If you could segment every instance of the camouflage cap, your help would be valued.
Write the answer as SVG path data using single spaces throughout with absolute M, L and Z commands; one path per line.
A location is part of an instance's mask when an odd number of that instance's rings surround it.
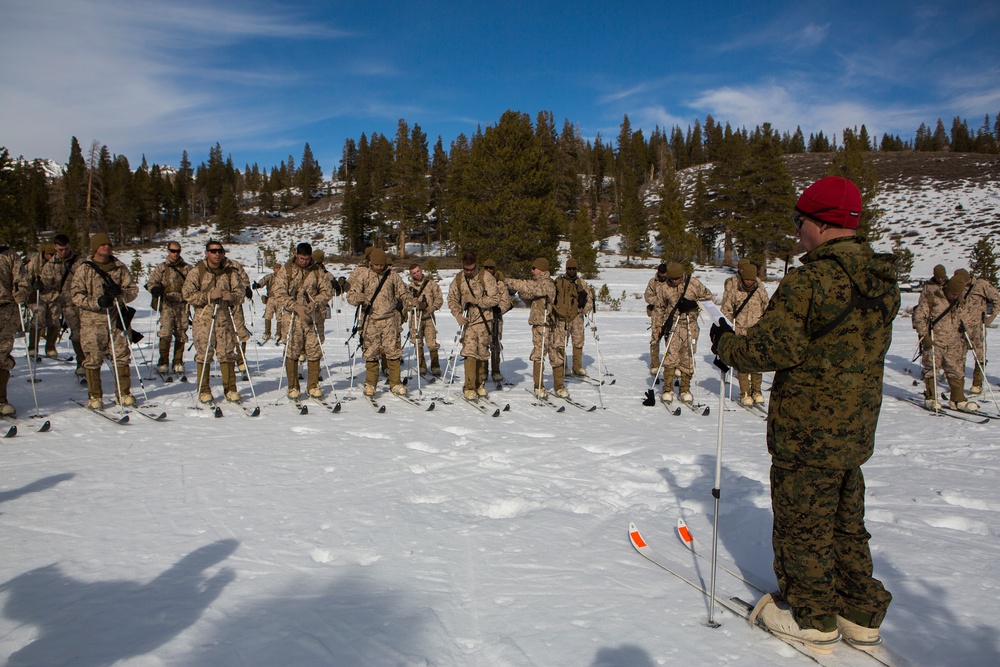
M 532 263 L 531 268 L 541 270 L 539 271 L 547 272 L 551 269 L 548 260 L 543 257 L 539 257 Z
M 944 265 L 939 264 L 934 267 L 933 272 L 933 277 L 938 280 L 943 281 L 947 279 L 947 271 Z
M 748 261 L 747 263 L 740 267 L 738 272 L 741 279 L 748 281 L 757 280 L 757 267 Z
M 965 268 L 961 268 L 956 270 L 954 274 L 955 277 L 959 277 L 967 283 L 971 280 L 971 276 L 968 270 L 964 269 Z
M 388 264 L 388 258 L 384 250 L 375 247 L 370 254 L 369 261 L 371 265 L 376 266 L 374 265 L 384 266 Z
M 667 266 L 666 274 L 669 279 L 677 279 L 683 277 L 684 273 L 683 267 L 680 263 L 676 262 L 670 262 Z
M 945 293 L 953 297 L 960 296 L 964 291 L 967 285 L 967 281 L 956 275 L 954 276 L 945 284 L 944 289 Z
M 55 254 L 56 251 L 54 243 L 48 242 L 40 245 L 40 252 L 46 254 Z
M 312 252 L 312 258 L 314 262 L 318 263 L 322 263 L 325 258 L 325 253 L 322 249 L 317 249 Z
M 737 264 L 737 269 L 740 269 L 747 265 L 751 263 L 749 259 L 745 258 L 741 258 Z
M 565 263 L 565 267 L 567 270 L 571 268 L 578 268 L 578 265 L 575 259 L 571 258 L 568 258 Z
M 111 245 L 110 237 L 106 233 L 98 232 L 91 237 L 90 242 L 91 251 L 96 252 L 99 246 L 107 244 Z
M 496 269 L 496 264 L 494 260 L 492 259 L 488 259 L 483 263 L 483 267 L 487 269 Z

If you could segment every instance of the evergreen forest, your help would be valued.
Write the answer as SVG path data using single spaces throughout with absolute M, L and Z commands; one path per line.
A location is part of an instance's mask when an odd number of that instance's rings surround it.
M 827 154 L 826 173 L 850 177 L 861 189 L 867 207 L 859 231 L 874 242 L 884 234 L 874 202 L 880 182 L 870 156 L 889 151 L 997 153 L 1000 142 L 1000 114 L 971 130 L 966 119 L 954 118 L 949 132 L 940 118 L 933 129 L 922 123 L 911 141 L 884 134 L 879 142 L 864 127 L 845 128 L 839 137 L 781 131 L 766 123 L 751 129 L 718 122 L 710 116 L 686 128 L 654 129 L 648 138 L 624 116 L 617 136 L 585 139 L 568 119 L 559 128 L 551 111 L 530 115 L 509 109 L 493 124 L 445 142 L 440 136 L 432 146 L 419 125 L 399 120 L 394 137 L 374 132 L 345 140 L 332 180 L 327 182 L 308 142 L 297 160 L 291 154 L 278 165 L 236 167 L 217 142 L 197 167 L 184 150 L 177 168 L 147 164 L 145 156 L 137 167 L 97 141 L 85 148 L 72 136 L 68 160 L 55 175 L 39 160 L 16 159 L 0 146 L 0 243 L 27 252 L 57 232 L 66 233 L 84 248 L 89 234 L 105 230 L 120 247 L 141 244 L 164 231 L 215 222 L 224 239 L 236 238 L 250 219 L 281 225 L 282 214 L 332 195 L 340 196 L 341 255 L 359 256 L 367 245 L 378 245 L 402 257 L 409 242 L 449 255 L 487 246 L 498 263 L 519 274 L 540 254 L 555 263 L 559 240 L 567 241 L 585 276 L 595 274 L 597 252 L 616 234 L 627 262 L 656 256 L 665 261 L 731 263 L 736 254 L 759 264 L 790 255 L 796 242 L 790 213 L 796 194 L 784 158 L 795 153 Z M 693 195 L 683 195 L 678 170 L 697 168 Z

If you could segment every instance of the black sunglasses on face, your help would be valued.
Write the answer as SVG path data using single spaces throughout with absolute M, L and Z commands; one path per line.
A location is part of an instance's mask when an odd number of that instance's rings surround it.
M 208 253 L 218 254 L 226 252 L 225 251 L 225 250 L 221 248 L 212 248 L 207 250 Z
M 178 248 L 168 248 L 168 252 L 174 254 L 180 253 L 182 249 Z

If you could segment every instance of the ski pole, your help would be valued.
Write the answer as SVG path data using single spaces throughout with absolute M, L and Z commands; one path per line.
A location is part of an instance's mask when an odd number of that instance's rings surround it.
M 148 397 L 138 364 L 134 355 L 129 354 L 131 361 L 136 371 L 141 391 L 142 391 L 144 402 L 148 402 Z M 120 303 L 116 298 L 115 303 L 116 309 L 118 313 L 119 321 L 124 324 L 124 319 Z M 124 333 L 126 339 L 131 347 L 131 338 L 129 334 L 130 327 L 127 327 Z M 139 348 L 137 343 L 135 347 Z M 140 354 L 142 354 L 141 347 L 140 350 Z
M 966 331 L 962 331 L 966 341 L 969 346 L 974 358 L 975 363 L 978 365 L 983 374 L 983 381 L 990 394 L 992 401 L 999 414 L 1000 412 L 1000 405 L 998 405 L 996 397 L 986 375 L 985 365 L 980 360 Z
M 30 346 L 28 344 L 26 339 L 26 360 L 29 372 L 29 379 L 32 389 L 33 398 L 35 407 L 36 416 L 42 416 L 39 409 L 35 384 L 36 381 L 34 367 L 32 363 Z M 19 315 L 21 320 L 22 330 L 25 334 L 25 338 L 28 338 L 27 326 L 24 314 L 24 310 L 18 308 Z
M 117 356 L 116 348 L 114 339 L 115 334 L 110 315 L 110 310 L 106 311 L 109 333 L 109 343 L 111 351 L 112 361 L 112 370 L 115 381 L 117 401 L 119 408 L 119 412 L 123 415 L 127 413 L 124 409 L 124 397 L 121 390 L 121 384 L 118 371 Z
M 339 404 L 340 400 L 336 392 L 335 387 L 330 368 L 327 362 L 327 358 L 321 342 L 320 344 L 321 360 L 323 363 L 326 370 L 332 394 L 336 402 Z M 319 342 L 321 340 L 316 323 L 312 323 L 314 334 Z
M 935 413 L 939 412 L 939 404 L 937 398 L 937 372 L 935 352 L 932 335 L 932 331 L 929 331 L 928 336 L 930 340 L 930 344 L 932 368 L 932 389 L 933 393 L 931 397 L 932 403 L 935 406 L 934 411 Z
M 721 625 L 714 620 L 716 597 L 716 577 L 718 562 L 719 508 L 721 493 L 722 452 L 723 444 L 725 387 L 726 379 L 730 369 L 720 365 L 720 379 L 723 384 L 722 391 L 720 391 L 718 429 L 714 487 L 712 491 L 714 502 L 713 540 L 711 566 L 710 599 L 710 607 L 707 623 L 708 627 L 716 628 Z M 717 365 L 721 364 L 717 359 Z
M 291 344 L 293 335 L 293 329 L 295 322 L 296 311 L 291 309 L 291 313 L 288 327 L 285 331 L 285 343 L 282 356 L 282 371 L 279 375 L 279 383 L 277 389 L 279 395 L 275 402 L 276 406 L 280 400 L 280 391 L 283 378 L 287 371 L 288 350 Z M 283 314 L 284 309 L 281 310 Z
M 457 373 L 457 350 L 458 344 L 463 337 L 467 321 L 461 325 L 455 336 L 444 376 L 445 378 L 446 391 L 443 399 L 446 403 L 450 396 L 451 387 Z
M 214 305 L 208 338 L 208 344 L 203 358 L 201 371 L 198 375 L 197 382 L 194 393 L 195 395 L 195 407 L 197 408 L 199 403 L 201 390 L 204 379 L 211 363 L 211 355 L 214 345 L 214 333 L 217 313 L 219 308 L 218 300 Z
M 259 408 L 259 403 L 251 377 L 250 373 L 247 371 L 246 378 L 250 387 L 251 393 L 254 400 L 255 407 Z M 245 352 L 237 337 L 236 349 L 237 349 L 245 367 L 249 366 L 248 365 Z M 237 327 L 233 313 L 233 308 L 230 306 L 226 308 L 235 333 Z
M 652 379 L 650 387 L 646 393 L 646 397 L 642 403 L 646 406 L 655 406 L 655 385 L 662 371 L 665 359 L 669 351 L 670 344 L 675 333 L 676 327 L 672 328 L 668 337 L 664 352 L 661 358 L 658 368 Z M 664 378 L 665 384 L 668 379 Z M 674 380 L 671 377 L 671 382 Z

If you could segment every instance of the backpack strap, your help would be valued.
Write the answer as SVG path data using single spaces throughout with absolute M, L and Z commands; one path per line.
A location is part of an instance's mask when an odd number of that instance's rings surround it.
M 882 299 L 862 296 L 852 277 L 838 260 L 832 260 L 843 270 L 851 285 L 851 299 L 846 308 L 833 320 L 811 334 L 810 341 L 814 341 L 828 334 L 838 326 L 855 310 L 869 311 L 874 310 L 881 312 L 883 319 L 888 319 L 888 309 Z

